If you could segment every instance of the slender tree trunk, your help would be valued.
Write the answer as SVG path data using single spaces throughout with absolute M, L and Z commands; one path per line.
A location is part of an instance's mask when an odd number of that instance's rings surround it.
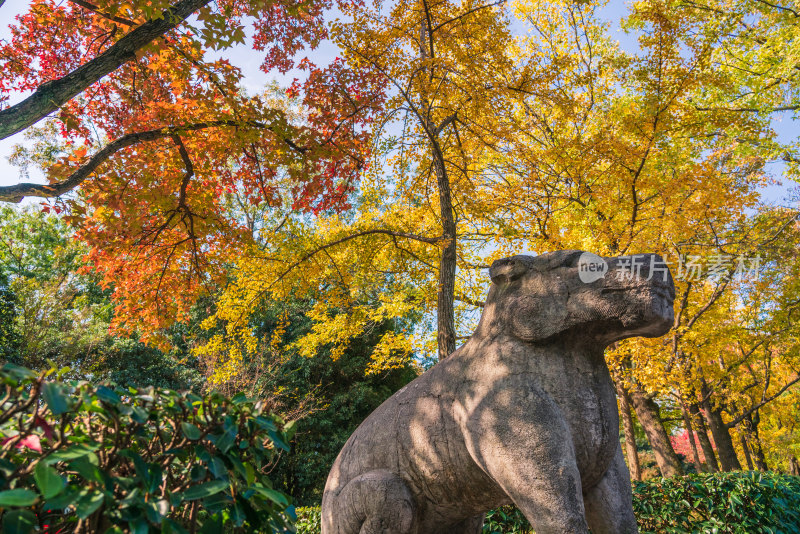
M 705 400 L 700 404 L 707 423 L 716 444 L 722 471 L 727 471 L 741 470 L 742 468 L 735 450 L 730 433 L 721 416 L 721 410 L 713 408 L 710 399 L 710 392 L 704 380 L 702 384 L 701 394 Z
M 631 399 L 638 419 L 643 428 L 654 451 L 656 460 L 663 477 L 670 477 L 682 474 L 680 461 L 673 448 L 667 433 L 660 418 L 658 405 L 635 385 L 631 392 Z
M 752 460 L 747 441 L 744 432 L 740 434 L 740 441 L 745 458 L 747 466 L 749 471 L 753 471 L 754 469 Z
M 454 321 L 454 301 L 455 279 L 457 261 L 456 238 L 456 224 L 450 189 L 450 184 L 443 156 L 438 143 L 434 141 L 434 166 L 436 171 L 440 205 L 441 221 L 445 242 L 441 252 L 437 296 L 437 336 L 438 356 L 439 360 L 443 360 L 456 350 L 456 335 Z
M 638 481 L 642 480 L 641 475 L 641 471 L 635 438 L 633 419 L 631 413 L 630 398 L 628 393 L 620 382 L 615 380 L 619 402 L 619 408 L 621 415 L 625 440 L 626 452 L 626 456 L 630 474 L 633 479 Z
M 440 257 L 437 293 L 437 354 L 439 360 L 443 360 L 456 350 L 456 334 L 454 322 L 455 277 L 457 265 L 456 218 L 451 195 L 450 183 L 444 155 L 439 140 L 439 135 L 446 122 L 437 125 L 430 114 L 431 105 L 426 96 L 421 94 L 421 104 L 418 117 L 426 131 L 426 135 L 430 144 L 432 163 L 437 180 L 443 244 Z M 420 24 L 419 46 L 421 59 L 434 58 L 433 42 L 431 38 L 432 30 L 424 19 Z M 426 69 L 427 74 L 433 80 L 433 70 Z
M 766 461 L 761 444 L 758 429 L 758 425 L 760 421 L 760 417 L 756 411 L 754 414 L 751 414 L 742 421 L 742 426 L 747 437 L 747 441 L 750 447 L 755 468 L 761 471 L 768 471 L 768 467 Z
M 700 473 L 705 471 L 700 460 L 692 424 L 691 423 L 691 418 L 685 403 L 681 401 L 681 410 L 686 431 L 688 435 L 693 457 L 693 461 L 697 472 Z
M 795 476 L 800 476 L 800 464 L 797 459 L 796 457 L 792 456 L 790 460 L 790 466 L 789 473 Z
M 708 436 L 708 431 L 697 403 L 691 403 L 689 409 L 697 429 L 697 436 L 704 454 L 706 469 L 710 472 L 719 472 L 719 466 L 713 446 Z

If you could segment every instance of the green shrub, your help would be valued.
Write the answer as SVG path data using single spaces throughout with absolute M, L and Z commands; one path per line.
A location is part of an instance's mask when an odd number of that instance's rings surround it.
M 0 512 L 4 534 L 25 534 L 38 530 L 48 532 L 166 533 L 251 531 L 254 526 L 269 532 L 290 532 L 294 513 L 287 496 L 274 488 L 265 473 L 277 458 L 279 449 L 287 450 L 292 426 L 263 411 L 262 405 L 240 395 L 229 399 L 215 393 L 204 397 L 165 389 L 138 389 L 58 380 L 65 370 L 36 374 L 27 369 L 7 364 L 0 371 Z
M 319 506 L 312 506 L 310 507 L 300 507 L 296 509 L 297 519 L 296 526 L 297 530 L 297 534 L 321 534 L 321 511 Z
M 736 472 L 682 476 L 669 479 L 654 479 L 634 484 L 634 509 L 641 533 L 682 533 L 789 534 L 800 533 L 800 477 L 775 473 Z M 533 534 L 531 527 L 520 511 L 511 505 L 487 512 L 483 534 Z M 319 507 L 298 508 L 298 534 L 319 534 Z
M 514 506 L 509 505 L 487 512 L 482 533 L 487 534 L 532 534 L 533 530 L 521 511 Z
M 665 479 L 654 479 L 634 484 L 634 508 L 641 532 L 673 533 L 692 532 L 755 534 L 760 533 L 800 533 L 800 478 L 776 473 L 743 472 L 690 475 Z

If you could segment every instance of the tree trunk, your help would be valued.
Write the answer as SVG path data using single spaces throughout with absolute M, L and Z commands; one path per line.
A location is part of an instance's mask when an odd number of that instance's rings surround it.
M 704 454 L 706 469 L 710 472 L 719 472 L 719 466 L 713 446 L 708 436 L 708 431 L 697 403 L 691 403 L 689 409 L 697 429 L 697 436 Z
M 638 419 L 643 428 L 654 451 L 656 460 L 663 477 L 670 477 L 682 474 L 680 461 L 672 446 L 668 435 L 660 419 L 658 405 L 635 385 L 631 392 L 631 399 Z
M 716 444 L 722 471 L 728 472 L 742 469 L 731 438 L 730 433 L 722 418 L 720 409 L 713 409 L 710 400 L 710 393 L 706 384 L 703 381 L 701 393 L 704 399 L 701 405 L 702 410 L 709 428 Z
M 691 418 L 685 403 L 681 401 L 681 410 L 685 428 L 688 435 L 692 453 L 694 465 L 697 472 L 700 473 L 705 471 L 700 460 L 692 424 L 691 423 Z
M 82 64 L 62 77 L 39 85 L 32 94 L 18 103 L 0 111 L 0 139 L 4 139 L 29 127 L 55 111 L 61 106 L 113 71 L 136 58 L 136 53 L 146 46 L 157 40 L 177 26 L 199 9 L 209 4 L 211 0 L 181 0 L 165 10 L 155 14 L 153 19 L 145 21 L 94 58 Z
M 634 426 L 631 413 L 630 398 L 628 393 L 620 382 L 615 380 L 619 402 L 619 408 L 621 415 L 625 440 L 626 454 L 627 461 L 631 477 L 635 480 L 641 481 L 641 471 L 635 438 Z
M 747 440 L 743 432 L 740 436 L 740 442 L 745 458 L 747 466 L 749 471 L 753 471 L 754 469 L 752 460 L 750 452 L 748 445 Z
M 456 350 L 456 334 L 454 320 L 455 276 L 457 267 L 456 218 L 451 196 L 450 182 L 445 159 L 439 140 L 439 134 L 449 121 L 437 125 L 430 114 L 431 105 L 425 95 L 421 95 L 421 111 L 418 117 L 424 127 L 430 146 L 433 167 L 436 175 L 439 200 L 440 216 L 443 243 L 440 256 L 437 292 L 437 354 L 439 360 L 443 360 Z M 432 30 L 428 25 L 430 21 L 422 20 L 420 24 L 419 46 L 420 56 L 423 60 L 434 56 L 433 43 L 431 39 Z M 433 80 L 433 72 L 429 70 L 428 73 Z
M 796 476 L 800 476 L 800 464 L 797 459 L 796 457 L 792 456 L 790 460 L 790 466 L 789 473 L 792 475 Z
M 758 423 L 761 421 L 757 411 L 755 414 L 750 414 L 742 421 L 742 425 L 744 433 L 747 437 L 747 441 L 750 447 L 755 468 L 761 471 L 768 471 L 768 468 L 761 444 L 758 432 Z
M 434 140 L 434 164 L 438 185 L 443 238 L 446 240 L 441 252 L 437 296 L 437 343 L 439 360 L 443 360 L 456 350 L 456 335 L 454 323 L 454 300 L 455 278 L 457 262 L 456 237 L 456 225 L 450 190 L 450 185 L 444 160 L 439 144 Z

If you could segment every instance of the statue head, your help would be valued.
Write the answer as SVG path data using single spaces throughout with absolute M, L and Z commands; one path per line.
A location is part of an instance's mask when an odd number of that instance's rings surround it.
M 481 321 L 489 321 L 510 335 L 527 342 L 537 343 L 561 335 L 579 335 L 584 340 L 607 344 L 632 336 L 656 337 L 665 334 L 673 324 L 673 303 L 675 292 L 673 280 L 663 259 L 655 254 L 641 254 L 608 258 L 581 251 L 567 250 L 536 256 L 515 256 L 495 261 L 490 268 L 492 284 Z

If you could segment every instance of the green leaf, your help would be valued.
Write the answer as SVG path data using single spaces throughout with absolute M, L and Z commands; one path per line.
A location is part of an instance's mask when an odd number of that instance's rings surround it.
M 297 421 L 291 421 L 285 424 L 284 427 L 284 432 L 286 435 L 287 439 L 291 439 L 295 434 L 297 430 Z
M 250 488 L 254 490 L 259 494 L 281 506 L 289 506 L 289 501 L 286 495 L 276 490 L 272 489 L 259 485 L 255 485 Z
M 15 375 L 24 379 L 29 379 L 36 378 L 37 374 L 31 370 L 24 367 L 18 366 L 10 363 L 6 363 L 2 368 L 2 372 L 7 372 Z
M 107 403 L 115 406 L 121 403 L 121 399 L 118 394 L 109 388 L 105 386 L 100 386 L 94 391 L 99 399 Z
M 184 500 L 190 501 L 214 495 L 224 490 L 229 487 L 229 483 L 225 481 L 216 480 L 188 488 L 183 494 Z
M 36 525 L 36 517 L 30 510 L 14 510 L 6 512 L 3 516 L 2 525 L 3 527 L 2 532 L 5 534 L 28 534 L 34 532 Z
M 236 438 L 236 430 L 235 428 L 230 431 L 225 432 L 223 435 L 216 439 L 215 444 L 216 446 L 222 453 L 226 453 L 231 447 L 234 443 Z
M 185 436 L 190 440 L 199 440 L 202 434 L 198 427 L 193 424 L 185 422 L 181 422 L 181 428 Z
M 96 460 L 94 452 L 98 447 L 85 444 L 75 444 L 62 451 L 57 452 L 52 454 L 46 458 L 46 463 L 51 464 L 60 461 L 65 461 L 79 458 L 90 455 L 94 455 Z
M 32 490 L 19 488 L 20 489 L 13 489 L 0 492 L 0 507 L 25 507 L 33 505 L 39 496 Z
M 92 491 L 79 499 L 77 503 L 75 503 L 76 513 L 80 519 L 85 519 L 97 511 L 104 501 L 104 495 L 98 491 Z
M 68 489 L 57 496 L 45 502 L 43 506 L 43 510 L 48 511 L 61 511 L 74 504 L 77 499 L 86 491 L 84 490 L 79 490 L 73 487 L 68 487 Z
M 60 493 L 66 487 L 66 480 L 60 476 L 54 468 L 40 461 L 36 466 L 34 470 L 34 478 L 37 486 L 40 492 L 45 499 L 51 499 Z
M 44 382 L 42 385 L 42 396 L 51 411 L 55 415 L 59 415 L 69 410 L 69 407 L 66 396 L 64 393 L 62 385 L 54 382 Z
M 149 417 L 148 412 L 144 409 L 138 406 L 134 406 L 132 409 L 132 414 L 131 416 L 134 421 L 141 424 L 146 423 Z
M 197 464 L 192 467 L 190 471 L 190 475 L 192 482 L 197 482 L 204 479 L 207 471 L 205 467 L 199 464 Z
M 69 463 L 69 467 L 77 472 L 88 481 L 102 483 L 103 481 L 103 474 L 97 466 L 97 458 L 94 453 L 90 453 L 74 460 Z

